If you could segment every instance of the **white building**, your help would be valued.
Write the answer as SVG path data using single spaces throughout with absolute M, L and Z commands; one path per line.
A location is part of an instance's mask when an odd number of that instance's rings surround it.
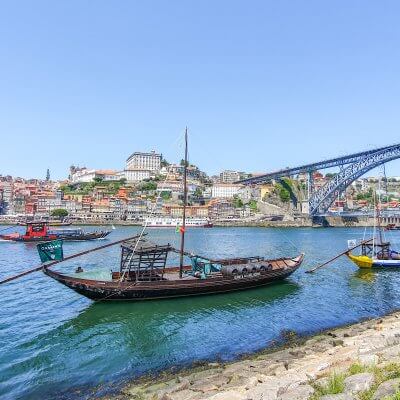
M 146 170 L 154 172 L 159 172 L 161 168 L 162 155 L 155 152 L 156 151 L 152 151 L 148 153 L 138 152 L 133 153 L 126 161 L 126 170 Z
M 226 184 L 220 183 L 218 184 L 214 184 L 212 187 L 211 192 L 212 198 L 232 198 L 238 194 L 240 189 L 242 188 L 242 185 Z
M 71 182 L 74 183 L 87 183 L 92 182 L 96 178 L 100 178 L 106 181 L 118 181 L 121 177 L 120 173 L 113 170 L 99 170 L 84 168 L 79 168 L 74 171 L 70 176 Z
M 132 169 L 128 170 L 125 170 L 124 172 L 127 182 L 138 182 L 143 180 L 148 179 L 152 176 L 152 174 L 150 170 Z

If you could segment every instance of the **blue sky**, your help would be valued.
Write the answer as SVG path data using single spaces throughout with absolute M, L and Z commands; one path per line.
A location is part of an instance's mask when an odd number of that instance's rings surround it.
M 126 159 L 132 151 L 158 149 L 170 162 L 179 160 L 183 149 L 175 144 L 186 126 L 190 127 L 190 160 L 211 174 L 225 168 L 249 171 L 267 171 L 383 145 L 399 142 L 400 44 L 400 3 L 396 1 L 237 1 L 233 0 L 163 1 L 83 1 L 38 1 L 1 2 L 0 23 L 0 129 L 1 144 L 0 173 L 31 177 L 44 177 L 48 167 L 55 179 L 65 177 L 70 164 L 99 168 L 123 169 Z M 400 175 L 400 161 L 388 163 L 387 173 Z

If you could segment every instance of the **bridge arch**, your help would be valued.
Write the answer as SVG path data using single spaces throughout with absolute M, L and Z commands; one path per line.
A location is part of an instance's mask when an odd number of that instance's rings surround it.
M 362 158 L 349 165 L 344 168 L 333 178 L 329 181 L 321 188 L 315 192 L 309 200 L 309 211 L 311 215 L 316 215 L 320 213 L 325 213 L 332 204 L 336 198 L 336 193 L 344 191 L 352 182 L 359 178 L 367 172 L 387 162 L 400 158 L 400 145 L 399 145 L 381 149 L 376 150 L 378 151 L 368 153 Z

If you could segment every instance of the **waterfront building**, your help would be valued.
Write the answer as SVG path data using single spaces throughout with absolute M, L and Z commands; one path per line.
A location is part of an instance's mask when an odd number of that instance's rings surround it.
M 161 170 L 161 165 L 162 155 L 155 152 L 156 151 L 152 151 L 148 153 L 142 152 L 136 152 L 129 156 L 126 162 L 126 166 L 125 170 L 148 170 L 157 173 Z
M 186 216 L 189 217 L 208 217 L 209 213 L 209 211 L 208 206 L 187 206 L 186 209 Z M 182 217 L 183 215 L 183 207 L 182 205 L 172 204 L 165 204 L 162 209 L 163 214 L 165 214 L 172 217 Z

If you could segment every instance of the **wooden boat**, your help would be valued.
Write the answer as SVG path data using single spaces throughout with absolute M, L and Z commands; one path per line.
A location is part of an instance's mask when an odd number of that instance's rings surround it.
M 385 228 L 385 230 L 391 231 L 394 230 L 400 230 L 400 226 L 394 225 L 396 224 L 388 224 Z
M 259 287 L 287 278 L 298 269 L 304 258 L 304 253 L 294 257 L 271 259 L 257 256 L 253 257 L 238 257 L 223 259 L 212 259 L 185 251 L 186 210 L 188 194 L 187 187 L 187 129 L 185 135 L 185 163 L 183 179 L 184 194 L 182 224 L 179 228 L 181 236 L 180 249 L 176 249 L 169 244 L 163 245 L 153 243 L 145 238 L 144 227 L 140 234 L 128 239 L 124 239 L 65 257 L 62 251 L 62 241 L 45 243 L 38 246 L 39 253 L 44 264 L 3 280 L 0 283 L 6 283 L 32 272 L 41 270 L 48 276 L 75 291 L 91 299 L 99 301 L 167 299 L 178 297 L 223 293 Z M 81 266 L 76 269 L 74 276 L 69 276 L 52 269 L 57 263 L 117 244 L 121 244 L 121 254 L 119 271 L 111 272 L 108 280 L 89 279 L 84 270 Z M 170 252 L 179 254 L 179 266 L 171 266 L 166 262 Z M 190 260 L 190 265 L 184 264 L 185 260 Z
M 211 260 L 186 253 L 191 259 L 191 266 L 175 267 L 166 267 L 168 252 L 180 252 L 169 245 L 158 245 L 142 239 L 138 241 L 123 242 L 122 246 L 120 271 L 111 273 L 110 281 L 88 279 L 75 276 L 68 276 L 50 269 L 44 266 L 43 270 L 45 274 L 73 290 L 91 299 L 104 301 L 127 300 L 133 301 L 170 298 L 199 295 L 222 293 L 260 287 L 276 281 L 285 279 L 298 269 L 304 258 L 303 254 L 293 258 L 282 258 L 270 260 L 262 257 L 254 257 Z
M 45 242 L 60 239 L 68 241 L 77 241 L 101 239 L 107 236 L 112 231 L 97 231 L 87 232 L 80 228 L 72 229 L 55 229 L 51 230 L 46 222 L 30 222 L 26 224 L 26 230 L 25 234 L 13 233 L 12 234 L 0 235 L 0 239 L 21 242 Z
M 48 226 L 58 227 L 65 226 L 71 226 L 73 222 L 69 221 L 50 220 L 48 221 L 46 221 Z M 31 221 L 25 220 L 27 221 L 19 221 L 18 220 L 17 225 L 22 226 L 27 226 L 25 225 L 30 222 L 34 222 L 36 221 Z
M 361 254 L 358 255 L 354 254 L 350 251 L 346 252 L 347 257 L 360 268 L 400 268 L 400 253 L 392 249 L 390 242 L 386 241 L 383 236 L 379 204 L 377 204 L 375 208 L 374 225 L 374 237 L 363 242 L 359 246 L 355 246 L 361 248 Z

